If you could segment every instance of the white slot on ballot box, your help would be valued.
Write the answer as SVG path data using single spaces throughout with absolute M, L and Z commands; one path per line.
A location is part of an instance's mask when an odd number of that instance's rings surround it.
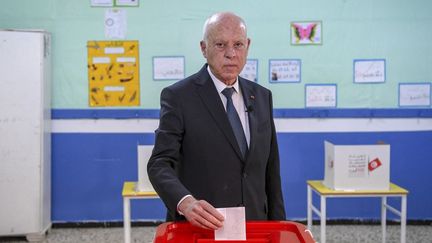
M 335 145 L 325 140 L 325 174 L 323 184 L 327 187 L 336 190 L 389 190 L 390 186 L 390 145 L 386 144 L 366 145 Z

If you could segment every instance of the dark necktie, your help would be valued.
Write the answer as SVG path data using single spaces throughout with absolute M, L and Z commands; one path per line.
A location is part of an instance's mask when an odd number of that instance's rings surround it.
M 226 112 L 235 136 L 240 149 L 244 159 L 245 158 L 247 150 L 247 143 L 243 128 L 238 114 L 233 104 L 232 97 L 234 90 L 233 88 L 225 88 L 222 92 L 222 93 L 227 99 Z

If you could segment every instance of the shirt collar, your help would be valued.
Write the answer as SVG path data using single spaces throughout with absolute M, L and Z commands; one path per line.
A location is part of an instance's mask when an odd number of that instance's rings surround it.
M 211 71 L 209 66 L 207 66 L 207 70 L 212 80 L 215 85 L 218 92 L 219 93 L 221 93 L 225 88 L 229 87 L 233 87 L 238 94 L 239 92 L 239 85 L 238 78 L 237 76 L 236 80 L 233 85 L 229 86 L 228 86 L 216 77 Z

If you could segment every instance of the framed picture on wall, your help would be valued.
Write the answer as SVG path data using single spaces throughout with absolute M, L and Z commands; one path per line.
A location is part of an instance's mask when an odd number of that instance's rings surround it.
M 269 79 L 271 83 L 279 83 L 284 82 L 293 83 L 297 83 L 301 82 L 301 59 L 269 59 Z
M 243 69 L 239 75 L 240 76 L 244 78 L 254 82 L 258 82 L 258 59 L 248 59 Z
M 305 108 L 336 108 L 337 104 L 337 84 L 305 84 Z
M 384 83 L 386 79 L 386 59 L 355 59 L 353 62 L 353 75 L 354 83 Z
M 135 7 L 139 6 L 139 0 L 90 0 L 90 3 L 91 7 Z
M 185 60 L 184 56 L 154 56 L 153 59 L 153 80 L 179 80 L 185 78 Z
M 135 7 L 139 6 L 139 0 L 115 0 L 115 6 L 120 7 Z
M 90 0 L 90 3 L 91 7 L 113 7 L 114 5 L 114 0 Z
M 399 83 L 399 107 L 431 107 L 431 83 L 423 82 L 425 83 Z
M 291 44 L 294 45 L 321 45 L 322 43 L 322 22 L 320 21 L 310 21 L 306 22 L 291 22 Z

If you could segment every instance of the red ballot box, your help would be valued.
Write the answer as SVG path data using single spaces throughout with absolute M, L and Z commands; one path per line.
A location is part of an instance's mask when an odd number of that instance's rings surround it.
M 214 238 L 214 231 L 210 230 L 207 230 L 193 226 L 189 223 L 185 222 L 172 222 L 164 223 L 158 226 L 155 236 L 154 243 L 242 243 L 246 242 L 261 243 L 314 243 L 311 233 L 307 230 L 305 225 L 298 223 L 287 221 L 248 221 L 246 224 L 246 241 L 233 240 L 215 241 Z

